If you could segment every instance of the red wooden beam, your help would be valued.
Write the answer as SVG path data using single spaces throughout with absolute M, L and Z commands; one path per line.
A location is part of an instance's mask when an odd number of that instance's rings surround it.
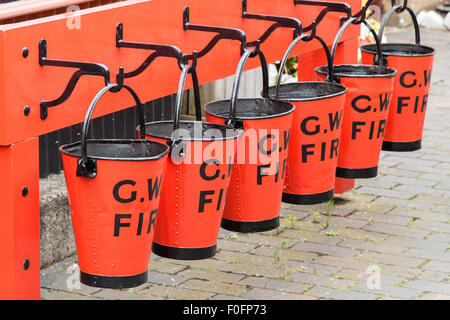
M 103 85 L 102 79 L 88 76 L 80 81 L 69 100 L 57 107 L 50 109 L 47 120 L 40 120 L 39 101 L 56 99 L 64 89 L 74 70 L 38 65 L 38 40 L 46 38 L 48 46 L 48 58 L 103 63 L 115 74 L 121 65 L 128 71 L 135 68 L 147 57 L 147 51 L 115 47 L 116 24 L 121 21 L 124 26 L 124 38 L 136 41 L 175 45 L 187 53 L 203 48 L 211 38 L 211 34 L 193 31 L 182 31 L 182 15 L 184 6 L 190 6 L 190 18 L 193 23 L 239 28 L 246 32 L 248 41 L 256 40 L 272 23 L 263 21 L 248 20 L 241 17 L 241 0 L 217 1 L 193 0 L 159 0 L 147 1 L 137 0 L 117 3 L 80 11 L 77 15 L 80 19 L 80 29 L 68 29 L 66 15 L 59 15 L 8 25 L 0 26 L 0 145 L 6 145 L 81 122 L 90 100 Z M 136 90 L 144 102 L 175 93 L 179 71 L 175 61 L 165 58 L 160 58 L 142 74 L 135 78 L 127 79 L 127 83 Z M 198 75 L 201 83 L 207 83 L 233 74 L 239 58 L 239 43 L 235 41 L 221 41 L 208 55 L 199 60 Z M 249 0 L 248 5 L 249 12 L 296 17 L 307 26 L 322 8 L 318 7 L 294 6 L 293 1 L 283 0 L 259 1 Z M 293 37 L 292 29 L 277 29 L 261 47 L 270 62 L 279 60 Z M 97 117 L 130 106 L 133 102 L 125 95 L 111 95 L 102 100 Z M 330 44 L 339 26 L 339 14 L 329 14 L 318 28 L 318 33 Z M 293 54 L 304 53 L 318 48 L 318 44 L 312 42 L 299 47 Z M 344 35 L 343 40 L 354 38 L 358 35 L 358 26 L 354 26 Z M 255 68 L 259 63 L 253 58 L 248 68 Z M 32 112 L 25 117 L 23 109 L 28 105 Z M 30 51 L 25 59 L 21 53 L 25 47 Z M 351 0 L 350 3 L 359 8 L 360 0 Z

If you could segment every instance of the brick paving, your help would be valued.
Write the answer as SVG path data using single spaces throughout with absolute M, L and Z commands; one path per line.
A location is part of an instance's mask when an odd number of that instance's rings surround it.
M 296 300 L 311 299 L 450 299 L 450 51 L 450 32 L 422 30 L 422 43 L 437 48 L 437 53 L 433 73 L 422 150 L 414 153 L 382 152 L 379 175 L 376 179 L 358 180 L 355 190 L 340 195 L 330 211 L 331 217 L 324 215 L 327 205 L 301 206 L 282 204 L 281 225 L 277 230 L 254 234 L 235 234 L 222 230 L 218 244 L 219 251 L 214 258 L 198 261 L 179 261 L 162 258 L 152 254 L 149 266 L 149 282 L 137 288 L 126 290 L 97 289 L 82 285 L 78 289 L 75 274 L 67 270 L 77 261 L 75 256 L 41 271 L 42 299 L 212 299 L 292 299 Z M 398 30 L 390 34 L 390 40 L 411 38 L 411 30 Z M 323 225 L 328 221 L 329 225 L 325 230 Z

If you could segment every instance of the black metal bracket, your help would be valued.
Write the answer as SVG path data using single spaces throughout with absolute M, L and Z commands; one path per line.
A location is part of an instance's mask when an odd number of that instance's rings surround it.
M 100 76 L 104 78 L 106 85 L 110 83 L 110 73 L 108 68 L 104 64 L 82 62 L 50 59 L 47 58 L 47 43 L 45 39 L 39 40 L 39 64 L 42 66 L 54 66 L 59 67 L 74 68 L 78 69 L 71 77 L 64 91 L 57 99 L 49 101 L 40 101 L 40 119 L 45 120 L 48 116 L 48 108 L 54 107 L 66 101 L 72 93 L 79 79 L 84 75 Z
M 357 14 L 353 15 L 353 17 L 358 18 L 360 18 L 353 24 L 360 24 L 365 22 L 367 18 L 367 11 L 371 5 L 372 5 L 375 0 L 367 0 L 367 2 L 364 6 Z
M 201 121 L 201 108 L 200 95 L 198 87 L 198 79 L 196 71 L 198 55 L 196 51 L 191 54 L 183 54 L 179 48 L 175 46 L 150 43 L 123 41 L 123 23 L 118 23 L 116 27 L 116 48 L 129 48 L 153 51 L 138 68 L 129 72 L 123 73 L 122 78 L 129 78 L 134 77 L 140 74 L 158 57 L 171 57 L 177 60 L 180 70 L 183 70 L 187 65 L 188 69 L 187 72 L 191 74 L 194 85 L 196 116 L 197 121 Z M 192 64 L 188 67 L 188 61 L 192 59 Z M 207 52 L 202 53 L 206 54 Z
M 270 34 L 280 27 L 287 28 L 294 28 L 294 39 L 303 33 L 303 28 L 301 23 L 298 19 L 291 17 L 286 17 L 269 15 L 261 14 L 247 13 L 247 0 L 242 0 L 242 18 L 247 19 L 251 19 L 265 21 L 271 21 L 276 22 L 269 27 L 263 35 L 259 37 L 259 39 L 255 41 L 247 43 L 247 47 L 252 47 L 256 46 L 258 40 L 261 44 L 270 36 Z
M 314 20 L 310 26 L 304 27 L 304 31 L 311 31 L 315 34 L 317 26 L 325 17 L 329 12 L 339 12 L 347 15 L 341 19 L 341 25 L 347 20 L 351 18 L 358 18 L 353 21 L 353 24 L 360 24 L 364 22 L 366 18 L 366 14 L 368 9 L 372 4 L 375 0 L 368 0 L 365 6 L 357 13 L 353 16 L 351 6 L 344 2 L 325 1 L 303 0 L 294 0 L 294 5 L 303 5 L 318 6 L 325 7 Z
M 338 12 L 345 13 L 349 19 L 352 16 L 351 11 L 351 7 L 347 3 L 341 2 L 323 1 L 301 0 L 294 0 L 294 5 L 305 5 L 318 6 L 325 7 L 313 21 L 311 25 L 304 27 L 304 31 L 312 31 L 315 33 L 317 25 L 322 21 L 329 12 Z
M 172 57 L 176 59 L 181 70 L 184 58 L 180 49 L 174 46 L 149 43 L 137 42 L 123 41 L 123 23 L 118 23 L 116 27 L 116 48 L 130 48 L 146 50 L 151 50 L 153 51 L 140 66 L 136 69 L 132 71 L 124 73 L 124 78 L 130 78 L 136 76 L 140 74 L 158 57 Z
M 207 54 L 210 50 L 211 51 L 218 42 L 223 39 L 234 40 L 240 41 L 241 45 L 241 54 L 243 53 L 246 46 L 246 36 L 244 32 L 238 29 L 234 28 L 229 28 L 223 27 L 192 24 L 190 22 L 189 7 L 186 6 L 183 11 L 183 28 L 185 31 L 189 30 L 207 32 L 213 33 L 217 33 L 205 47 L 197 53 L 197 57 L 200 58 Z M 185 58 L 189 60 L 193 59 L 193 55 L 186 55 Z
M 408 6 L 408 2 L 407 0 L 403 0 L 403 5 L 396 9 L 394 10 L 398 13 L 401 13 L 406 10 L 407 10 Z M 397 6 L 396 2 L 398 1 L 395 0 L 391 0 L 391 6 L 393 7 Z

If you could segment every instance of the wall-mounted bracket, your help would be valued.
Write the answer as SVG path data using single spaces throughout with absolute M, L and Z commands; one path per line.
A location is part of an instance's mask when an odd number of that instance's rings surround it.
M 207 32 L 213 33 L 217 33 L 205 47 L 197 53 L 198 58 L 202 57 L 212 50 L 215 45 L 222 39 L 235 40 L 240 41 L 241 45 L 241 54 L 243 53 L 246 46 L 246 36 L 244 32 L 238 29 L 222 27 L 193 24 L 190 23 L 189 11 L 189 7 L 185 7 L 183 11 L 183 28 L 185 31 L 189 30 Z M 190 60 L 192 60 L 192 54 L 185 57 Z
M 73 74 L 68 83 L 65 90 L 63 92 L 57 99 L 49 101 L 40 101 L 40 116 L 43 121 L 48 117 L 48 108 L 60 105 L 68 99 L 72 93 L 79 79 L 84 75 L 94 75 L 103 77 L 106 85 L 110 83 L 110 73 L 108 68 L 104 64 L 82 62 L 61 60 L 49 59 L 47 57 L 47 43 L 45 39 L 39 40 L 39 64 L 42 66 L 52 66 L 70 68 L 75 68 L 79 69 Z
M 134 77 L 140 74 L 158 57 L 172 57 L 176 59 L 181 70 L 183 61 L 183 55 L 180 49 L 175 46 L 149 43 L 137 42 L 123 41 L 123 23 L 118 23 L 116 27 L 116 48 L 130 48 L 146 50 L 150 50 L 154 51 L 147 58 L 138 68 L 132 71 L 124 73 L 124 78 L 129 78 Z
M 353 24 L 360 24 L 365 22 L 367 18 L 367 11 L 371 5 L 372 5 L 375 0 L 367 0 L 367 2 L 366 3 L 358 13 L 351 17 L 358 18 Z M 407 0 L 405 0 L 406 3 Z
M 403 0 L 403 4 L 394 10 L 398 13 L 401 13 L 406 10 L 408 9 L 408 2 L 407 0 Z M 392 7 L 396 7 L 397 6 L 396 2 L 398 1 L 394 0 L 391 0 L 391 5 Z
M 365 6 L 356 14 L 352 16 L 352 11 L 350 5 L 344 2 L 323 1 L 307 0 L 294 0 L 294 5 L 301 5 L 320 6 L 325 7 L 314 20 L 312 24 L 306 27 L 304 27 L 304 31 L 311 31 L 316 28 L 318 24 L 322 21 L 329 12 L 341 12 L 347 15 L 341 19 L 341 25 L 347 20 L 351 18 L 359 18 L 354 20 L 353 24 L 360 24 L 364 22 L 366 18 L 366 14 L 368 9 L 372 4 L 375 0 L 368 0 Z
M 176 46 L 148 43 L 124 41 L 123 38 L 123 23 L 118 23 L 116 27 L 116 47 L 121 48 L 130 48 L 146 50 L 151 50 L 153 51 L 141 65 L 135 70 L 123 74 L 123 78 L 130 78 L 140 74 L 158 57 L 171 57 L 177 60 L 180 70 L 187 67 L 186 66 L 189 60 L 192 60 L 192 64 L 189 67 L 187 72 L 191 74 L 194 84 L 198 84 L 198 79 L 196 71 L 197 61 L 199 54 L 195 51 L 191 54 L 183 54 L 181 50 Z M 197 121 L 201 121 L 201 108 L 200 95 L 198 85 L 194 85 L 195 97 L 196 117 Z
M 317 26 L 325 17 L 329 12 L 338 12 L 345 13 L 349 19 L 352 16 L 351 11 L 351 7 L 347 3 L 341 2 L 324 1 L 302 0 L 294 0 L 294 5 L 303 5 L 320 6 L 325 7 L 314 20 L 312 24 L 306 27 L 304 27 L 304 31 L 311 31 L 315 32 Z
M 252 42 L 247 42 L 247 47 L 252 47 L 256 46 L 258 40 L 260 44 L 261 44 L 268 38 L 273 31 L 280 27 L 287 28 L 294 28 L 294 38 L 295 38 L 303 33 L 303 28 L 301 23 L 298 19 L 291 17 L 286 17 L 269 15 L 261 14 L 247 13 L 247 0 L 242 0 L 242 18 L 247 19 L 251 19 L 265 21 L 271 21 L 276 22 L 270 26 L 262 36 L 257 40 Z

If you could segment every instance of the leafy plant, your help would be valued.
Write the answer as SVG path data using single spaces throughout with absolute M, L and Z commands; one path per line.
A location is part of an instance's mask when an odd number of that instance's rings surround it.
M 326 233 L 327 236 L 331 236 L 333 237 L 338 236 L 338 233 L 332 230 L 328 231 Z
M 239 236 L 235 233 L 230 233 L 229 238 L 232 239 L 237 239 L 238 237 Z
M 295 229 L 295 222 L 299 221 L 299 218 L 297 216 L 289 215 L 288 214 L 287 220 L 290 221 L 290 229 Z
M 334 201 L 332 200 L 331 200 L 327 203 L 326 212 L 327 216 L 327 220 L 322 226 L 323 230 L 324 229 L 328 228 L 330 219 L 331 217 L 331 212 L 330 208 L 334 205 Z
M 321 221 L 321 217 L 319 212 L 317 211 L 313 213 L 313 218 L 312 223 L 314 223 L 319 224 Z
M 288 59 L 285 66 L 284 73 L 291 76 L 296 77 L 298 76 L 298 57 L 296 56 L 294 57 L 288 58 Z M 274 63 L 277 68 L 278 72 L 279 72 L 281 62 L 278 62 Z

